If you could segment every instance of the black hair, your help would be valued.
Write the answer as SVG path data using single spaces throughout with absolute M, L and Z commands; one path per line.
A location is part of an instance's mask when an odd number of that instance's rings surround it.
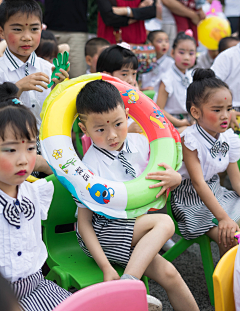
M 102 47 L 110 45 L 110 42 L 103 38 L 97 37 L 88 40 L 85 45 L 85 56 L 89 55 L 89 56 L 93 57 L 97 52 L 98 51 L 98 47 Z
M 0 6 L 0 25 L 4 30 L 4 28 L 5 23 L 9 20 L 9 18 L 19 12 L 23 14 L 27 14 L 28 17 L 31 13 L 32 14 L 36 15 L 39 19 L 42 24 L 42 11 L 40 5 L 34 0 L 3 0 L 3 1 Z
M 16 139 L 21 138 L 25 138 L 28 140 L 30 140 L 38 135 L 38 131 L 36 123 L 36 119 L 32 112 L 28 108 L 23 105 L 19 103 L 13 103 L 18 101 L 17 98 L 18 89 L 16 85 L 10 82 L 5 82 L 0 85 L 0 136 L 3 141 L 5 138 L 6 130 L 7 126 L 11 126 Z
M 231 37 L 225 37 L 220 40 L 218 46 L 218 52 L 220 53 L 227 49 L 228 49 L 228 44 L 232 41 L 240 42 L 240 39 L 238 37 L 234 37 L 230 36 Z
M 132 69 L 137 70 L 138 66 L 138 62 L 137 58 L 134 53 L 130 50 L 122 47 L 118 45 L 113 45 L 103 50 L 98 59 L 97 64 L 97 69 L 96 67 L 97 72 L 101 72 L 105 71 L 111 73 L 111 74 L 115 71 L 120 70 L 124 66 L 128 67 L 132 67 Z
M 189 86 L 187 89 L 186 108 L 189 114 L 192 105 L 196 105 L 195 106 L 200 108 L 202 103 L 206 103 L 209 99 L 209 98 L 213 93 L 217 89 L 225 88 L 229 90 L 230 94 L 231 93 L 227 84 L 220 79 L 216 77 L 216 76 L 213 70 L 209 69 L 201 69 L 199 68 L 195 70 L 193 77 L 193 81 Z
M 16 310 L 16 307 L 18 304 L 10 285 L 8 281 L 0 274 L 0 310 L 3 311 L 11 311 Z M 20 307 L 19 310 L 20 311 Z
M 158 33 L 163 33 L 167 34 L 165 31 L 161 30 L 153 30 L 155 31 L 150 31 L 147 38 L 153 45 L 153 42 L 155 38 Z
M 172 47 L 174 51 L 175 49 L 179 43 L 180 41 L 187 40 L 191 40 L 195 45 L 197 47 L 196 41 L 193 37 L 188 35 L 185 32 L 181 31 L 183 32 L 179 32 L 173 43 L 173 46 Z
M 124 110 L 125 107 L 119 91 L 114 85 L 108 82 L 101 80 L 96 80 L 86 84 L 81 90 L 77 96 L 76 103 L 77 111 L 80 117 L 81 122 L 85 123 L 84 122 L 86 118 L 85 116 L 91 113 L 101 113 L 108 112 L 115 109 L 120 104 Z
M 43 58 L 56 58 L 58 53 L 58 46 L 57 41 L 54 35 L 54 34 L 47 30 L 43 30 L 41 34 L 41 38 L 40 43 L 38 47 L 35 52 L 36 52 L 37 56 Z

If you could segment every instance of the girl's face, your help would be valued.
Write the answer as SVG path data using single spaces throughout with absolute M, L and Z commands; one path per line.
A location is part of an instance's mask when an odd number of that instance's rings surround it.
M 191 40 L 181 40 L 176 47 L 176 48 L 171 51 L 171 56 L 174 58 L 176 67 L 183 73 L 185 74 L 186 70 L 190 68 L 195 64 L 196 54 L 196 47 L 195 43 Z
M 157 58 L 159 58 L 166 54 L 168 52 L 169 48 L 169 39 L 167 34 L 163 32 L 160 32 L 156 34 L 153 41 L 153 45 L 155 48 L 157 56 Z
M 231 117 L 232 103 L 232 96 L 229 90 L 225 88 L 220 88 L 212 94 L 207 102 L 202 104 L 201 108 L 195 107 L 197 106 L 192 106 L 190 110 L 192 115 L 197 121 L 200 126 L 211 135 L 216 138 L 219 133 L 223 133 L 228 129 Z
M 0 139 L 0 189 L 12 197 L 16 197 L 17 193 L 17 185 L 20 185 L 31 173 L 33 171 L 36 159 L 36 138 L 33 136 L 29 142 L 27 139 L 18 138 L 16 139 L 13 129 L 9 125 L 5 131 L 5 140 Z
M 114 77 L 116 77 L 123 81 L 128 83 L 133 86 L 136 86 L 137 82 L 136 81 L 137 70 L 133 69 L 130 65 L 128 66 L 124 66 L 119 70 L 113 72 L 112 75 Z

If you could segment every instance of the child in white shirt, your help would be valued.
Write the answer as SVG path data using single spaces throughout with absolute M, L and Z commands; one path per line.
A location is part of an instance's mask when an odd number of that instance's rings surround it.
M 3 56 L 0 60 L 0 83 L 8 81 L 16 84 L 19 89 L 18 96 L 23 102 L 33 113 L 37 120 L 38 129 L 40 127 L 41 121 L 40 114 L 44 100 L 49 94 L 51 90 L 47 86 L 50 82 L 50 78 L 54 67 L 47 61 L 36 56 L 35 51 L 40 43 L 42 27 L 42 12 L 40 7 L 36 1 L 28 0 L 21 0 L 13 2 L 4 0 L 0 6 L 0 34 L 1 38 L 6 40 L 8 46 L 5 51 Z M 60 69 L 61 73 L 56 74 L 60 79 L 53 79 L 56 85 L 68 77 L 68 73 L 64 70 Z
M 174 230 L 172 220 L 166 215 L 156 214 L 152 215 L 146 214 L 136 218 L 128 219 L 109 219 L 102 215 L 99 215 L 80 205 L 78 209 L 78 227 L 77 236 L 81 247 L 86 254 L 93 257 L 103 272 L 105 281 L 119 279 L 119 275 L 110 264 L 116 262 L 126 267 L 123 278 L 140 279 L 144 274 L 153 279 L 164 287 L 175 310 L 198 310 L 195 300 L 179 274 L 170 262 L 161 257 L 158 253 L 163 244 L 170 238 Z M 125 109 L 121 96 L 116 87 L 109 83 L 101 80 L 96 80 L 86 84 L 77 97 L 77 110 L 81 121 L 79 125 L 84 133 L 92 138 L 93 144 L 84 157 L 83 163 L 90 164 L 92 172 L 102 177 L 120 181 L 130 180 L 139 175 L 147 166 L 149 147 L 146 138 L 137 134 L 127 134 L 127 127 L 128 109 Z M 147 179 L 162 180 L 151 187 L 164 186 L 157 196 L 158 197 L 166 191 L 168 187 L 174 188 L 180 181 L 178 173 L 166 164 L 160 163 L 166 170 L 164 174 L 154 173 L 148 173 Z M 125 166 L 120 159 L 124 159 Z
M 218 244 L 221 256 L 229 249 L 235 245 L 234 238 L 235 231 L 239 231 L 240 213 L 240 177 L 237 162 L 240 157 L 240 141 L 238 135 L 234 134 L 232 129 L 228 129 L 232 104 L 232 95 L 227 84 L 217 78 L 212 70 L 196 69 L 193 78 L 193 82 L 188 88 L 186 105 L 188 111 L 196 121 L 197 123 L 189 127 L 181 134 L 182 140 L 184 162 L 179 171 L 183 179 L 180 185 L 172 191 L 171 202 L 172 209 L 180 230 L 185 239 L 192 239 L 200 236 L 206 234 Z M 218 173 L 223 172 L 227 170 L 234 191 L 221 187 Z M 218 226 L 211 221 L 215 218 L 218 220 Z
M 162 78 L 159 88 L 158 93 L 155 93 L 154 100 L 157 104 L 165 113 L 167 118 L 172 122 L 174 126 L 178 127 L 178 130 L 180 133 L 190 124 L 188 120 L 188 114 L 186 110 L 185 104 L 186 100 L 186 92 L 188 85 L 192 82 L 191 72 L 187 70 L 194 65 L 196 57 L 196 43 L 195 39 L 191 35 L 190 29 L 184 33 L 185 32 L 180 32 L 175 39 L 171 53 L 171 56 L 174 58 L 175 62 L 169 70 L 165 74 Z
M 24 180 L 31 174 L 34 167 L 36 159 L 36 137 L 38 132 L 35 118 L 31 111 L 20 102 L 15 96 L 17 89 L 14 84 L 7 82 L 0 86 L 0 100 L 5 99 L 0 104 L 0 235 L 1 239 L 0 256 L 0 272 L 11 284 L 11 286 L 22 310 L 29 311 L 49 311 L 53 309 L 71 294 L 58 286 L 53 282 L 44 279 L 41 269 L 48 256 L 46 247 L 42 240 L 41 233 L 41 220 L 47 219 L 48 210 L 50 206 L 54 190 L 53 184 L 42 179 L 32 184 Z
M 167 55 L 169 48 L 169 40 L 168 36 L 166 32 L 162 30 L 154 30 L 156 31 L 151 31 L 148 35 L 148 39 L 154 47 L 155 48 L 157 61 L 156 67 L 148 73 L 142 74 L 141 78 L 142 80 L 142 90 L 152 89 L 153 90 L 156 84 L 160 85 L 161 78 L 174 62 L 173 58 L 172 58 L 168 56 Z

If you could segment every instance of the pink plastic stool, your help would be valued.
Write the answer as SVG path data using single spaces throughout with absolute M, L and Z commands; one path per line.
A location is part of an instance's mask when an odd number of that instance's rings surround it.
M 148 307 L 146 295 L 146 289 L 143 282 L 139 281 L 127 280 L 117 280 L 115 281 L 110 281 L 96 284 L 80 290 L 68 298 L 59 305 L 54 311 L 121 311 L 148 311 Z
M 81 137 L 83 152 L 84 156 L 85 154 L 91 145 L 91 140 L 89 136 L 88 138 L 85 134 Z

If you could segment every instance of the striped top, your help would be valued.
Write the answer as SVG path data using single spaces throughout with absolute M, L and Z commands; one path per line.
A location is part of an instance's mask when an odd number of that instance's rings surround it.
M 209 134 L 201 127 L 195 124 L 194 125 L 187 127 L 187 129 L 182 132 L 181 137 L 184 137 L 184 143 L 187 148 L 192 151 L 197 150 L 198 156 L 201 166 L 205 182 L 210 179 L 215 174 L 225 171 L 230 163 L 233 163 L 238 161 L 240 157 L 240 140 L 238 135 L 234 134 L 233 130 L 229 129 L 223 133 L 219 134 L 218 139 L 215 138 Z M 220 151 L 215 158 L 212 157 L 210 151 L 214 143 L 218 140 L 222 145 L 225 141 L 229 146 L 229 150 L 224 157 Z M 182 179 L 190 179 L 189 175 L 184 162 L 178 173 L 182 174 Z

